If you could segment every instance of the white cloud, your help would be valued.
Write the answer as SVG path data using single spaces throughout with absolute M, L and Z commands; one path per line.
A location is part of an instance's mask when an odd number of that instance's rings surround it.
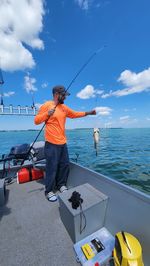
M 101 96 L 101 98 L 103 98 L 104 99 L 109 97 L 113 95 L 112 94 L 111 92 L 107 93 L 106 93 Z
M 36 79 L 34 78 L 32 78 L 28 75 L 24 77 L 24 86 L 27 93 L 33 92 L 37 91 L 37 89 L 34 84 L 36 83 Z
M 124 116 L 120 117 L 120 120 L 121 124 L 128 125 L 132 125 L 137 123 L 138 121 L 139 120 L 135 118 L 131 118 L 130 116 Z
M 130 124 L 131 121 L 130 116 L 124 116 L 120 117 L 120 122 L 122 125 L 126 125 Z
M 95 94 L 97 95 L 101 95 L 104 91 L 105 90 L 95 90 Z
M 87 99 L 95 97 L 95 91 L 93 86 L 91 85 L 87 85 L 86 87 L 79 92 L 78 92 L 76 96 L 79 98 L 83 99 Z
M 102 8 L 108 5 L 109 3 L 110 5 L 110 1 L 106 1 L 108 0 L 104 1 L 106 0 L 102 1 L 104 0 L 101 1 L 96 4 L 96 8 Z
M 147 117 L 147 121 L 150 121 L 150 117 Z
M 135 108 L 130 109 L 126 108 L 123 110 L 126 112 L 130 112 L 138 110 Z
M 14 95 L 16 93 L 12 91 L 9 92 L 3 94 L 4 97 L 10 97 Z
M 113 110 L 109 107 L 97 107 L 95 108 L 97 115 L 106 116 L 110 115 L 112 111 Z
M 1 66 L 3 70 L 8 71 L 21 70 L 27 68 L 32 68 L 35 66 L 35 62 L 31 53 L 27 47 L 29 46 L 34 49 L 43 49 L 44 47 L 43 41 L 38 37 L 43 28 L 43 21 L 42 21 L 44 13 L 44 0 L 20 0 L 22 1 L 14 0 L 4 1 L 0 0 L 0 48 L 1 62 Z M 24 44 L 27 46 L 25 48 Z
M 124 121 L 127 120 L 125 121 L 129 120 L 130 116 L 122 116 L 121 118 L 120 116 L 120 121 Z
M 110 3 L 110 1 L 104 0 L 97 0 L 99 1 L 93 0 L 74 0 L 78 5 L 81 9 L 86 11 L 90 9 L 89 8 L 93 6 L 93 7 L 97 8 L 101 8 L 104 7 Z
M 125 85 L 127 87 L 121 90 L 111 91 L 109 93 L 105 94 L 102 95 L 102 98 L 105 98 L 113 96 L 119 97 L 137 93 L 139 93 L 150 90 L 150 68 L 138 73 L 133 72 L 129 70 L 127 70 L 123 71 L 118 79 L 118 81 Z
M 86 10 L 88 10 L 91 2 L 91 0 L 75 0 L 75 3 L 77 3 L 81 9 Z
M 91 85 L 87 85 L 86 87 L 79 92 L 78 92 L 76 96 L 79 98 L 83 99 L 87 99 L 96 97 L 96 95 L 99 95 L 103 93 L 103 91 L 101 90 L 95 90 L 93 86 Z
M 48 84 L 49 83 L 45 82 L 40 86 L 43 88 L 47 88 L 48 86 Z

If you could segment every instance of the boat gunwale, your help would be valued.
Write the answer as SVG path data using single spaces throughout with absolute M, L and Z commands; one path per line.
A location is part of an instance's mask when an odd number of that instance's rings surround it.
M 101 181 L 106 182 L 114 186 L 115 188 L 116 186 L 120 189 L 124 191 L 125 191 L 131 195 L 133 195 L 138 198 L 146 202 L 150 203 L 150 195 L 143 192 L 137 189 L 123 183 L 117 180 L 103 174 L 95 171 L 78 163 L 76 163 L 72 161 L 70 161 L 70 165 L 74 165 L 87 171 L 93 174 L 96 178 L 98 181 L 101 177 Z M 21 166 L 17 165 L 18 166 L 14 166 L 11 168 L 12 172 L 14 170 L 18 170 L 21 168 L 26 167 L 30 167 L 34 166 L 36 168 L 40 168 L 40 166 L 44 167 L 44 160 L 40 160 L 42 161 L 35 162 L 35 164 L 31 163 L 33 162 L 28 162 Z M 4 170 L 0 169 L 0 173 Z M 8 170 L 10 171 L 10 169 Z
M 79 164 L 80 163 L 70 162 L 70 164 L 75 165 L 78 167 L 85 169 L 83 170 L 89 171 L 94 174 L 94 175 L 99 181 L 99 175 L 103 180 L 104 182 L 111 183 L 115 188 L 116 186 L 120 189 L 124 191 L 125 191 L 131 195 L 133 195 L 138 198 L 146 202 L 150 203 L 150 195 L 143 192 L 135 188 L 129 186 L 114 179 L 105 175 L 95 171 L 91 169 Z

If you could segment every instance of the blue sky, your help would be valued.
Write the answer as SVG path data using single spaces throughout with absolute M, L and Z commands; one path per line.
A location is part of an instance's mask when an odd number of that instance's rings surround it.
M 15 0 L 5 1 L 1 0 L 0 19 L 0 62 L 5 83 L 0 89 L 3 94 L 4 105 L 14 104 L 14 106 L 21 105 L 32 105 L 32 94 L 37 107 L 52 98 L 51 91 L 52 87 L 58 84 L 61 84 L 67 87 L 81 67 L 94 52 L 106 45 L 104 49 L 96 55 L 81 73 L 70 88 L 71 95 L 67 98 L 66 103 L 69 107 L 75 110 L 87 111 L 96 108 L 98 114 L 94 117 L 87 117 L 73 120 L 67 119 L 67 128 L 90 127 L 150 127 L 150 19 L 150 0 L 128 0 L 124 1 L 118 0 L 47 0 L 23 0 L 19 1 Z M 0 116 L 0 129 L 38 129 L 43 125 L 35 126 L 33 122 L 33 117 Z

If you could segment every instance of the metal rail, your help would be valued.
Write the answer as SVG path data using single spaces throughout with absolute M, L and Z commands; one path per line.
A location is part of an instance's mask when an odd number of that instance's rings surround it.
M 35 116 L 37 112 L 37 110 L 35 106 L 31 107 L 27 106 L 19 106 L 21 105 L 15 106 L 11 105 L 7 106 L 3 105 L 0 105 L 0 115 L 11 115 L 26 116 Z

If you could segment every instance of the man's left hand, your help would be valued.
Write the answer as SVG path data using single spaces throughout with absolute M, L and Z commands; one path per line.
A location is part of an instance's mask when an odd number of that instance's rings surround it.
M 96 111 L 95 110 L 91 110 L 93 111 L 85 112 L 85 115 L 96 115 Z
M 94 110 L 93 109 L 90 113 L 90 115 L 96 115 L 96 111 Z

